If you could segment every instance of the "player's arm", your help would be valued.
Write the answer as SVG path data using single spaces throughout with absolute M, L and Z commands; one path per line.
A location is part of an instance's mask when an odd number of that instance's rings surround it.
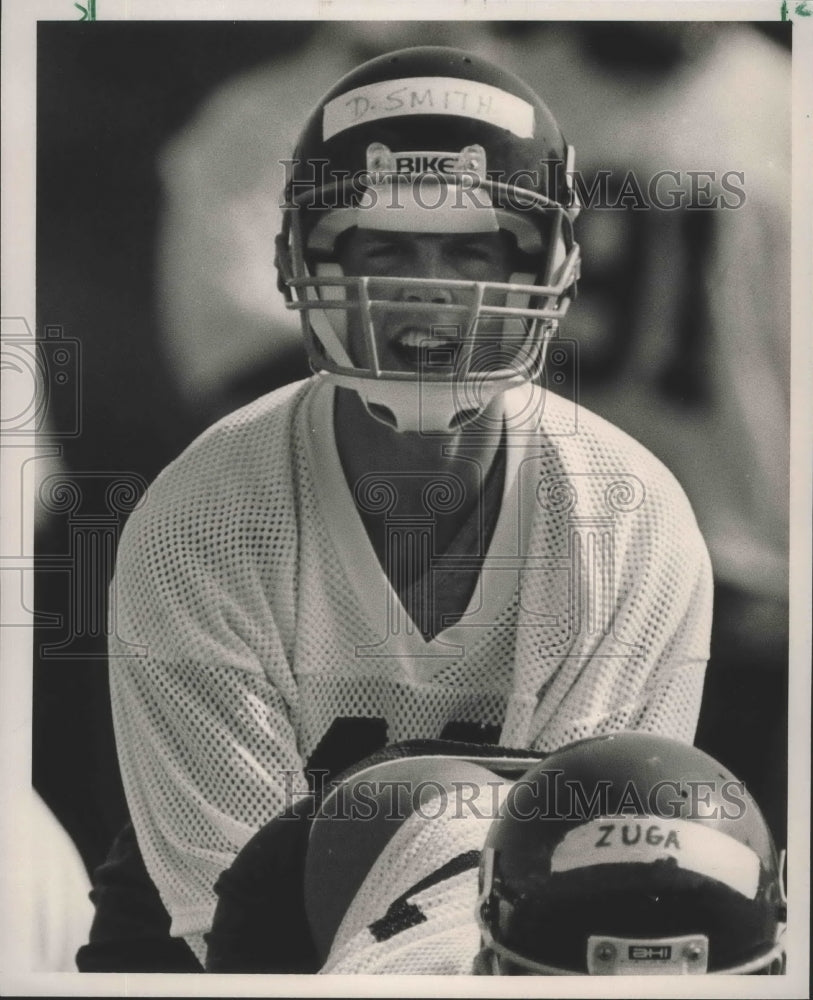
M 122 538 L 111 606 L 115 611 L 110 646 L 111 695 L 119 759 L 130 811 L 147 868 L 172 919 L 172 935 L 185 937 L 202 963 L 205 957 L 204 933 L 209 929 L 215 905 L 214 882 L 253 833 L 306 788 L 292 720 L 296 711 L 296 687 L 288 669 L 282 642 L 273 625 L 272 609 L 259 606 L 260 591 L 237 594 L 209 551 L 195 544 L 188 527 L 185 539 L 171 538 L 172 510 L 136 511 Z M 171 545 L 183 548 L 171 559 L 166 556 Z M 256 631 L 255 620 L 264 622 L 261 640 Z
M 651 455 L 641 456 L 641 478 L 645 488 L 644 499 L 629 521 L 617 568 L 618 615 L 614 626 L 616 633 L 639 648 L 642 655 L 628 659 L 617 685 L 624 694 L 626 720 L 622 728 L 649 732 L 691 743 L 694 739 L 701 703 L 705 671 L 710 651 L 713 592 L 712 569 L 709 554 L 687 496 L 670 471 Z
M 617 559 L 613 568 L 616 604 L 608 639 L 623 641 L 623 645 L 601 642 L 592 666 L 595 684 L 601 684 L 597 674 L 614 673 L 613 686 L 617 705 L 612 708 L 617 725 L 598 728 L 597 732 L 621 729 L 645 731 L 691 743 L 694 739 L 701 703 L 706 665 L 709 657 L 713 594 L 712 570 L 709 554 L 688 499 L 674 476 L 658 460 L 640 450 L 640 477 L 644 487 L 642 502 L 626 522 L 620 516 Z M 627 650 L 634 655 L 617 659 L 603 654 Z
M 641 686 L 629 728 L 655 733 L 693 743 L 700 711 L 706 666 L 709 654 L 713 593 L 712 569 L 705 543 L 692 519 L 686 530 L 685 543 L 681 551 L 665 563 L 661 571 L 662 580 L 658 589 L 662 601 L 672 598 L 672 625 L 659 633 L 655 629 L 650 653 L 652 665 Z M 657 612 L 657 600 L 653 605 L 653 613 Z
M 503 742 L 523 743 L 550 750 L 587 735 L 640 729 L 692 743 L 696 729 L 709 650 L 712 606 L 712 577 L 709 556 L 688 501 L 669 471 L 636 446 L 629 461 L 637 460 L 644 486 L 639 506 L 616 517 L 611 561 L 602 564 L 600 582 L 597 565 L 591 565 L 588 547 L 584 545 L 580 573 L 586 584 L 580 598 L 589 612 L 573 622 L 572 642 L 542 690 L 527 724 L 523 724 L 521 703 L 514 705 L 503 734 Z M 526 654 L 519 661 L 518 689 L 538 689 L 535 660 Z M 517 647 L 523 649 L 529 639 L 520 632 Z

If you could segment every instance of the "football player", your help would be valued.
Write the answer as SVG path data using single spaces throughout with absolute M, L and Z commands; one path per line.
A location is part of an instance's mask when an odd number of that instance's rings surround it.
M 327 974 L 643 975 L 772 974 L 783 973 L 786 906 L 780 859 L 763 816 L 742 782 L 709 755 L 678 741 L 642 733 L 626 732 L 577 741 L 531 764 L 528 753 L 493 750 L 472 755 L 471 748 L 399 746 L 356 769 L 325 796 L 310 829 L 304 875 L 307 919 Z M 222 947 L 218 932 L 235 900 L 225 895 L 215 921 L 214 947 Z M 226 886 L 248 859 L 240 857 L 221 881 Z M 266 886 L 267 912 L 273 887 Z
M 218 422 L 160 475 L 123 532 L 112 593 L 111 690 L 119 760 L 139 848 L 172 922 L 172 935 L 185 938 L 202 964 L 216 902 L 214 883 L 256 831 L 303 800 L 315 771 L 336 772 L 393 740 L 442 738 L 549 750 L 580 737 L 632 728 L 691 741 L 697 718 L 709 641 L 711 580 L 708 555 L 685 495 L 670 473 L 634 440 L 577 405 L 573 345 L 558 336 L 579 272 L 572 152 L 546 104 L 514 75 L 460 50 L 422 46 L 368 61 L 337 83 L 317 106 L 285 171 L 285 222 L 276 246 L 280 284 L 291 308 L 299 312 L 314 376 L 274 392 Z

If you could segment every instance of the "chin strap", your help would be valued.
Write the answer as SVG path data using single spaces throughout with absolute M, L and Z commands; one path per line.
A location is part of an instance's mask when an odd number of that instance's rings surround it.
M 477 420 L 483 421 L 481 430 L 487 430 L 489 423 L 495 421 L 502 427 L 503 415 L 502 397 L 508 390 L 536 381 L 543 369 L 548 343 L 558 328 L 554 320 L 547 324 L 536 358 L 527 358 L 527 364 L 514 363 L 502 376 L 490 378 L 481 374 L 441 381 L 422 379 L 419 373 L 412 379 L 363 378 L 349 374 L 321 371 L 320 375 L 335 384 L 356 391 L 370 415 L 398 432 L 432 434 L 451 434 Z
M 475 387 L 478 399 L 466 399 L 472 390 L 464 383 L 406 381 L 381 379 L 364 379 L 324 372 L 323 377 L 337 385 L 356 391 L 370 415 L 398 432 L 432 434 L 452 433 L 486 414 L 489 420 L 502 420 L 502 407 L 492 414 L 495 401 L 511 386 L 502 381 Z

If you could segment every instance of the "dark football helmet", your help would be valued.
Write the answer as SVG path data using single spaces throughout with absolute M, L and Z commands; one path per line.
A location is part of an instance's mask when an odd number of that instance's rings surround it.
M 753 798 L 728 770 L 697 748 L 666 738 L 640 733 L 623 733 L 580 740 L 550 755 L 515 784 L 488 835 L 481 862 L 478 913 L 486 954 L 497 974 L 590 975 L 635 974 L 776 973 L 784 971 L 783 935 L 787 911 L 780 863 L 768 827 Z
M 477 415 L 507 388 L 537 379 L 544 363 L 545 347 L 574 294 L 580 254 L 572 230 L 578 207 L 572 183 L 573 155 L 550 111 L 531 89 L 512 74 L 466 52 L 442 47 L 416 47 L 380 56 L 347 75 L 324 96 L 305 127 L 288 171 L 282 232 L 277 239 L 277 268 L 288 306 L 300 311 L 311 367 L 338 384 L 357 390 L 370 413 L 398 429 L 444 433 Z M 381 275 L 346 276 L 337 258 L 337 243 L 354 227 L 379 233 L 444 234 L 506 232 L 517 242 L 509 281 L 469 281 Z M 379 364 L 375 330 L 388 317 L 421 308 L 420 298 L 433 317 L 415 371 L 391 370 Z M 354 340 L 362 345 L 351 347 L 349 330 L 362 331 Z

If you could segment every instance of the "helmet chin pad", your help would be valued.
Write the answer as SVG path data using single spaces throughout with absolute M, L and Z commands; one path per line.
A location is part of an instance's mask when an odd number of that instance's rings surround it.
M 542 370 L 547 343 L 545 338 L 536 357 L 527 359 L 524 363 L 518 358 L 514 366 L 503 369 L 495 378 L 477 372 L 473 377 L 434 381 L 422 379 L 420 372 L 407 379 L 361 377 L 350 373 L 323 372 L 324 377 L 335 384 L 356 391 L 370 416 L 400 433 L 454 434 L 478 420 L 481 430 L 486 430 L 492 421 L 495 428 L 502 426 L 502 397 L 507 390 L 531 381 Z
M 466 399 L 466 393 L 453 383 L 445 382 L 421 383 L 417 381 L 371 380 L 328 374 L 329 381 L 356 391 L 370 416 L 400 433 L 452 434 L 484 416 L 492 420 L 501 420 L 502 408 L 498 401 L 508 386 L 497 383 L 479 392 L 480 398 L 476 401 Z

